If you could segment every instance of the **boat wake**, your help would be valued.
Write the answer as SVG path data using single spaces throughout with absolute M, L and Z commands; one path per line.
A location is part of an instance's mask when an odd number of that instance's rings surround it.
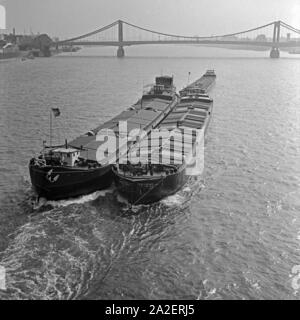
M 53 201 L 47 201 L 46 199 L 45 205 L 50 205 L 54 208 L 62 207 L 66 207 L 73 204 L 83 204 L 88 202 L 93 201 L 100 197 L 104 197 L 108 194 L 112 194 L 114 191 L 113 187 L 109 189 L 104 190 L 100 191 L 97 191 L 91 194 L 78 197 L 78 198 L 69 199 L 65 200 Z
M 126 243 L 130 240 L 129 231 L 120 226 L 121 222 L 114 213 L 119 211 L 118 207 L 112 205 L 112 196 L 106 194 L 106 197 L 99 197 L 93 201 L 65 206 L 57 207 L 50 211 L 45 211 L 31 217 L 30 221 L 16 231 L 13 239 L 1 256 L 0 266 L 6 270 L 6 291 L 0 291 L 0 299 L 76 299 L 85 295 L 93 281 L 99 281 L 110 269 L 113 262 L 121 253 Z
M 162 204 L 168 207 L 176 206 L 180 206 L 184 204 L 186 202 L 186 198 L 180 193 L 173 195 L 172 195 L 160 201 Z
M 99 191 L 86 195 L 75 198 L 73 198 L 62 200 L 48 200 L 44 198 L 40 198 L 37 202 L 36 200 L 36 196 L 32 197 L 32 206 L 33 210 L 37 212 L 40 211 L 44 211 L 51 210 L 55 208 L 60 208 L 69 206 L 75 204 L 84 204 L 95 200 L 100 197 L 104 198 L 105 197 L 109 194 L 113 194 L 115 190 L 112 186 L 111 188 Z
M 186 187 L 176 194 L 167 198 L 156 204 L 145 206 L 137 206 L 133 208 L 128 216 L 124 215 L 124 208 L 129 206 L 119 197 L 114 188 L 73 199 L 60 201 L 45 201 L 40 208 L 32 211 L 27 217 L 27 221 L 10 235 L 8 245 L 0 257 L 0 266 L 6 270 L 6 291 L 0 291 L 0 299 L 83 299 L 91 293 L 96 282 L 101 289 L 101 283 L 110 273 L 113 266 L 118 264 L 119 260 L 127 256 L 133 239 L 145 231 L 158 221 L 168 221 L 170 213 L 174 219 L 174 206 L 179 213 L 190 199 L 195 187 L 189 182 Z

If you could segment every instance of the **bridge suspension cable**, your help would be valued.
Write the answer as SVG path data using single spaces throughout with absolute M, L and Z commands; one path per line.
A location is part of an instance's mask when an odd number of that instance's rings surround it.
M 176 39 L 199 40 L 217 39 L 236 36 L 244 34 L 262 29 L 267 27 L 272 26 L 276 27 L 276 25 L 280 24 L 280 26 L 284 27 L 293 32 L 300 34 L 300 30 L 293 27 L 281 21 L 276 21 L 254 28 L 238 32 L 220 35 L 206 36 L 189 36 L 170 34 L 156 31 L 142 27 L 136 25 L 122 20 L 118 20 L 108 25 L 89 33 L 76 37 L 69 39 L 64 40 L 57 42 L 63 44 L 63 43 L 74 42 L 103 32 L 116 26 L 122 27 L 122 24 L 132 27 L 132 28 L 140 30 L 151 33 L 153 38 L 153 35 L 176 38 Z M 123 42 L 123 36 L 121 41 L 119 37 L 119 41 Z M 120 33 L 119 36 L 120 38 Z
M 199 36 L 201 37 L 195 36 L 186 36 L 170 34 L 160 32 L 148 29 L 123 21 L 121 21 L 125 24 L 132 27 L 145 31 L 153 33 L 160 35 L 172 37 L 188 39 L 210 39 L 226 37 L 230 37 L 238 35 L 243 34 L 261 29 L 269 26 L 274 25 L 275 22 L 272 22 L 262 26 L 243 31 L 234 33 L 221 35 L 211 36 Z
M 289 30 L 294 32 L 300 34 L 300 30 L 293 27 L 281 21 L 280 22 L 281 26 L 285 27 L 285 28 L 289 29 Z
M 118 23 L 118 21 L 116 21 L 111 24 L 101 28 L 94 31 L 80 36 L 65 40 L 61 41 L 60 42 L 60 43 L 64 42 L 68 42 L 80 40 L 86 38 L 90 36 L 92 36 L 98 33 L 100 33 L 117 25 Z

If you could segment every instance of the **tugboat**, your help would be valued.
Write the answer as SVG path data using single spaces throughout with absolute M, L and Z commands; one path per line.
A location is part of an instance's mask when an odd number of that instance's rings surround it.
M 29 169 L 32 185 L 38 196 L 51 200 L 57 200 L 75 197 L 87 194 L 110 187 L 113 180 L 112 165 L 107 159 L 97 159 L 97 150 L 105 141 L 97 141 L 96 137 L 99 132 L 103 130 L 112 130 L 116 136 L 120 136 L 119 127 L 119 121 L 126 121 L 130 130 L 139 128 L 148 134 L 155 127 L 171 112 L 178 102 L 178 98 L 176 94 L 176 89 L 173 84 L 173 78 L 168 76 L 162 76 L 156 78 L 155 84 L 146 90 L 140 100 L 135 104 L 114 118 L 70 142 L 66 141 L 64 145 L 52 146 L 52 118 L 60 116 L 60 110 L 57 108 L 52 108 L 50 115 L 50 146 L 45 146 L 38 156 L 30 160 Z M 117 147 L 115 152 L 120 156 L 128 151 L 129 148 L 136 143 L 135 139 Z
M 204 137 L 207 131 L 212 114 L 213 106 L 213 101 L 208 95 L 206 89 L 211 87 L 217 77 L 213 71 L 208 71 L 204 76 L 180 92 L 181 97 L 180 102 L 168 116 L 159 124 L 158 128 L 168 130 L 171 136 L 162 143 L 152 136 L 152 132 L 148 136 L 148 144 L 143 141 L 134 145 L 124 157 L 119 159 L 119 163 L 113 167 L 114 179 L 118 191 L 133 205 L 148 204 L 156 202 L 179 191 L 186 183 L 193 170 L 193 175 L 202 173 L 197 173 L 197 162 L 199 161 L 197 152 L 204 144 Z M 129 159 L 135 159 L 134 163 L 127 160 Z
M 37 158 L 31 159 L 29 166 L 31 180 L 35 190 L 39 197 L 43 197 L 49 200 L 58 200 L 82 195 L 91 193 L 97 190 L 108 188 L 112 181 L 111 171 L 110 166 L 102 166 L 96 161 L 83 158 L 80 155 L 83 150 L 74 148 L 66 144 L 65 148 L 62 146 L 45 148 L 41 155 Z

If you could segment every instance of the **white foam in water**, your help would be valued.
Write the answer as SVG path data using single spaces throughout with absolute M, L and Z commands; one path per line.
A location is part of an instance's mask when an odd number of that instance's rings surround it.
M 125 198 L 119 194 L 117 194 L 117 201 L 120 203 L 129 204 L 126 198 Z
M 189 187 L 185 187 L 183 190 L 183 192 L 191 192 L 191 188 Z
M 98 198 L 99 197 L 105 197 L 106 194 L 114 192 L 113 191 L 113 189 L 105 189 L 107 190 L 97 191 L 91 194 L 78 197 L 79 198 L 74 198 L 66 200 L 52 201 L 48 201 L 43 205 L 50 205 L 53 207 L 65 207 L 74 204 L 81 204 L 92 201 Z
M 162 203 L 167 206 L 179 206 L 184 203 L 185 199 L 184 197 L 177 193 L 177 194 L 170 196 L 162 200 L 161 199 L 161 204 Z

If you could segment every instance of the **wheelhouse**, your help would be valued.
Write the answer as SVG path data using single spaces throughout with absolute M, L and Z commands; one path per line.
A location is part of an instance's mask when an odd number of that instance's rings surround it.
M 212 68 L 211 70 L 207 70 L 204 76 L 211 76 L 216 77 L 216 74 L 214 70 Z
M 160 76 L 155 78 L 155 84 L 148 85 L 144 87 L 143 97 L 142 98 L 143 100 L 157 98 L 165 100 L 171 100 L 173 99 L 176 92 L 176 88 L 173 84 L 173 77 L 167 76 Z
M 71 148 L 58 148 L 53 150 L 53 155 L 55 158 L 59 158 L 64 165 L 73 167 L 79 160 L 80 153 L 79 150 Z

